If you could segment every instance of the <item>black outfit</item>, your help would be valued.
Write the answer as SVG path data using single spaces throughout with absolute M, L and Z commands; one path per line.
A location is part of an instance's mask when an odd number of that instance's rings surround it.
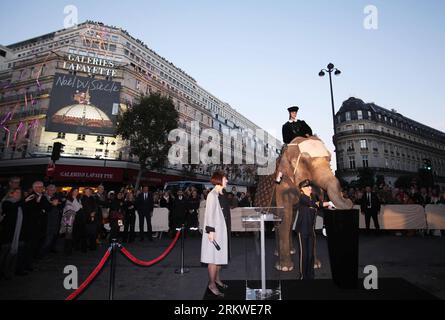
M 118 239 L 120 231 L 119 220 L 122 222 L 124 221 L 124 199 L 120 199 L 114 198 L 109 203 L 110 213 L 109 215 L 111 232 L 110 230 L 110 241 L 113 239 Z
M 160 202 L 160 207 L 163 208 L 167 208 L 168 210 L 168 220 L 169 232 L 172 233 L 174 228 L 173 227 L 172 209 L 173 203 L 173 199 L 170 197 L 169 196 L 166 200 L 164 197 L 161 197 Z
M 138 213 L 139 217 L 140 239 L 143 240 L 144 238 L 144 217 L 147 221 L 147 229 L 148 237 L 149 241 L 152 241 L 152 227 L 151 220 L 154 208 L 154 204 L 152 196 L 150 192 L 145 193 L 141 193 L 137 196 L 136 201 L 136 209 Z
M 5 199 L 2 204 L 2 213 L 4 218 L 0 225 L 0 276 L 4 276 L 9 279 L 15 271 L 22 273 L 24 270 L 24 253 L 25 255 L 24 247 L 23 220 L 20 234 L 18 250 L 16 255 L 10 253 L 16 226 L 18 215 L 18 208 L 24 205 L 22 202 L 12 202 Z
M 46 235 L 47 217 L 45 209 L 49 207 L 47 198 L 42 193 L 39 202 L 38 200 L 39 196 L 37 193 L 33 192 L 26 198 L 23 207 L 23 212 L 24 216 L 23 221 L 23 228 L 25 243 L 25 261 L 26 269 L 31 270 L 33 269 L 33 259 L 38 257 Z
M 311 136 L 312 134 L 312 129 L 307 125 L 305 121 L 300 120 L 296 120 L 298 121 L 286 122 L 282 127 L 282 131 L 283 141 L 285 144 L 289 144 L 294 138 L 299 137 L 304 137 L 307 135 L 306 134 Z
M 223 194 L 219 194 L 218 198 L 224 217 L 226 225 L 227 231 L 227 243 L 228 261 L 230 261 L 231 255 L 231 217 L 230 204 L 225 193 Z
M 99 210 L 96 199 L 96 197 L 92 196 L 88 197 L 84 195 L 81 200 L 85 217 L 86 239 L 90 250 L 96 250 L 97 246 L 96 242 L 97 236 L 99 216 L 98 212 Z M 94 216 L 91 214 L 94 213 Z
M 55 252 L 55 249 L 59 230 L 61 218 L 61 214 L 63 207 L 60 203 L 60 199 L 59 205 L 55 206 L 50 203 L 51 199 L 57 198 L 54 196 L 51 198 L 47 196 L 48 202 L 48 207 L 45 209 L 47 216 L 46 236 L 42 247 L 41 254 L 46 255 L 49 251 Z
M 372 218 L 373 220 L 375 229 L 379 230 L 380 229 L 378 219 L 378 215 L 380 211 L 380 207 L 381 205 L 379 199 L 375 193 L 374 192 L 370 192 L 370 193 L 365 192 L 362 197 L 360 201 L 361 209 L 365 216 L 366 231 L 370 229 L 370 219 Z
M 105 193 L 97 193 L 93 196 L 95 197 L 98 208 L 98 222 L 97 220 L 98 233 L 100 238 L 105 238 L 106 236 L 107 231 L 104 227 L 104 223 L 103 214 L 108 206 L 107 197 Z
M 317 211 L 323 207 L 322 202 L 318 203 L 305 194 L 301 194 L 299 202 L 294 209 L 298 209 L 298 216 L 296 224 L 296 231 L 298 235 L 300 258 L 300 279 L 314 279 L 314 263 L 315 241 L 315 226 Z
M 251 203 L 250 203 L 248 198 L 247 197 L 243 197 L 245 198 L 241 199 L 241 201 L 239 201 L 238 206 L 241 207 L 251 207 Z
M 135 237 L 135 222 L 136 216 L 135 201 L 130 201 L 128 200 L 124 202 L 124 210 L 125 214 L 124 221 L 124 231 L 125 233 L 124 238 L 125 236 L 124 241 L 133 242 Z
M 163 197 L 161 197 L 160 202 L 160 207 L 163 208 L 168 208 L 166 209 L 171 210 L 172 204 L 172 198 L 168 197 L 167 199 Z
M 198 196 L 196 198 L 190 197 L 187 202 L 187 206 L 188 212 L 186 219 L 186 224 L 188 228 L 198 228 L 199 226 L 198 212 L 200 205 L 200 200 Z
M 176 197 L 173 202 L 172 209 L 172 224 L 173 230 L 171 231 L 176 231 L 173 229 L 179 228 L 184 224 L 186 223 L 187 201 L 186 199 L 183 195 L 181 200 L 179 197 Z

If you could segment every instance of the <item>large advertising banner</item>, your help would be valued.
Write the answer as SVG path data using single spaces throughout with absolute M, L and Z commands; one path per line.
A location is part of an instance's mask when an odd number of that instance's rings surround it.
M 101 80 L 73 75 L 56 73 L 51 94 L 51 99 L 46 122 L 46 131 L 72 133 L 90 135 L 114 135 L 117 117 L 119 108 L 121 84 L 118 82 Z

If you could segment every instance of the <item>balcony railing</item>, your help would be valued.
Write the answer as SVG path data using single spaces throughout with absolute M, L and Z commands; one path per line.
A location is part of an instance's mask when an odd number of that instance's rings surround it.
M 423 144 L 416 141 L 411 140 L 389 133 L 371 129 L 366 129 L 362 131 L 360 130 L 355 129 L 353 130 L 349 130 L 337 133 L 335 137 L 334 136 L 334 141 L 338 142 L 339 137 L 340 138 L 358 134 L 362 135 L 365 134 L 370 134 L 387 137 L 389 138 L 396 139 L 401 142 L 416 146 L 425 150 L 429 151 L 433 150 L 445 156 L 445 150 Z

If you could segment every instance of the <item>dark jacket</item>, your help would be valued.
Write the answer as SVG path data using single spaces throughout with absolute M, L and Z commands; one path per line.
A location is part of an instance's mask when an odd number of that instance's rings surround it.
M 34 240 L 40 237 L 46 233 L 47 219 L 47 215 L 45 210 L 50 207 L 49 203 L 46 196 L 42 194 L 39 203 L 38 200 L 38 195 L 34 192 L 27 197 L 26 196 L 23 206 L 23 212 L 24 216 L 23 221 L 23 229 L 25 240 Z
M 131 201 L 127 200 L 125 202 L 124 200 L 124 205 L 125 217 L 128 218 L 133 215 L 135 214 L 136 207 L 135 206 L 135 201 Z
M 137 196 L 135 204 L 136 204 L 136 209 L 139 214 L 145 213 L 144 214 L 150 213 L 153 211 L 154 205 L 152 194 L 149 192 L 147 193 L 147 197 L 144 201 L 144 193 L 141 193 Z
M 187 208 L 190 212 L 191 211 L 197 212 L 200 206 L 200 200 L 198 195 L 196 198 L 190 197 L 187 201 Z
M 305 121 L 299 120 L 298 120 L 294 122 L 287 122 L 282 126 L 282 130 L 283 142 L 286 144 L 290 143 L 294 138 L 299 137 L 306 137 L 306 134 L 310 135 L 311 137 L 312 133 L 312 129 L 307 125 Z
M 173 225 L 177 227 L 178 227 L 183 223 L 185 223 L 185 219 L 188 206 L 187 201 L 187 200 L 183 195 L 182 199 L 179 199 L 178 197 L 174 199 L 172 207 L 172 215 Z
M 99 208 L 98 207 L 96 197 L 92 195 L 93 196 L 86 197 L 88 196 L 84 196 L 81 198 L 81 202 L 83 209 L 84 213 L 86 216 L 86 221 L 89 222 L 97 221 L 98 217 L 99 219 L 98 212 Z M 95 212 L 93 213 L 95 213 L 94 219 L 91 218 L 91 213 Z
M 11 243 L 13 239 L 14 234 L 17 220 L 18 212 L 18 208 L 24 204 L 21 201 L 17 202 L 13 202 L 6 200 L 2 202 L 2 214 L 5 216 L 0 224 L 0 243 L 3 244 Z M 20 234 L 20 240 L 23 240 L 24 236 L 23 231 Z M 22 231 L 23 229 L 23 221 L 22 223 Z
M 370 208 L 368 208 L 369 204 L 367 193 L 365 192 L 362 197 L 360 201 L 361 211 L 364 212 L 370 212 L 375 213 L 373 212 L 379 213 L 381 205 L 378 196 L 373 192 L 369 193 L 371 194 L 371 201 Z
M 109 200 L 110 218 L 112 220 L 116 220 L 123 219 L 124 217 L 124 208 L 125 210 L 124 203 L 124 199 L 119 199 L 115 198 L 110 201 Z
M 170 210 L 172 209 L 173 201 L 173 200 L 170 196 L 167 203 L 167 200 L 163 197 L 161 197 L 160 202 L 160 207 L 163 208 L 168 208 L 166 209 Z
M 307 195 L 301 194 L 299 202 L 294 209 L 298 209 L 298 216 L 296 224 L 296 231 L 300 233 L 305 236 L 314 234 L 316 218 L 316 216 L 319 212 L 319 209 L 323 207 L 321 202 L 317 202 L 313 200 L 309 197 Z

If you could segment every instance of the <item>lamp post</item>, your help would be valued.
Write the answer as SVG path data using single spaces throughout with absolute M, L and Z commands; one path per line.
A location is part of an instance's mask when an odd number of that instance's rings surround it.
M 103 140 L 99 143 L 102 145 L 106 145 L 104 157 L 104 168 L 106 167 L 106 163 L 108 154 L 108 147 L 110 143 L 113 147 L 116 143 L 114 141 L 110 142 L 108 139 L 105 143 Z
M 337 154 L 336 137 L 337 130 L 336 129 L 335 118 L 334 99 L 332 81 L 332 71 L 337 76 L 341 74 L 341 72 L 339 69 L 335 68 L 334 64 L 330 63 L 327 65 L 327 69 L 323 69 L 319 72 L 319 76 L 322 77 L 324 76 L 326 72 L 329 74 L 330 89 L 331 97 L 332 117 L 333 121 L 334 137 L 333 141 L 335 149 L 335 154 L 337 166 L 337 170 L 338 168 L 338 158 Z

